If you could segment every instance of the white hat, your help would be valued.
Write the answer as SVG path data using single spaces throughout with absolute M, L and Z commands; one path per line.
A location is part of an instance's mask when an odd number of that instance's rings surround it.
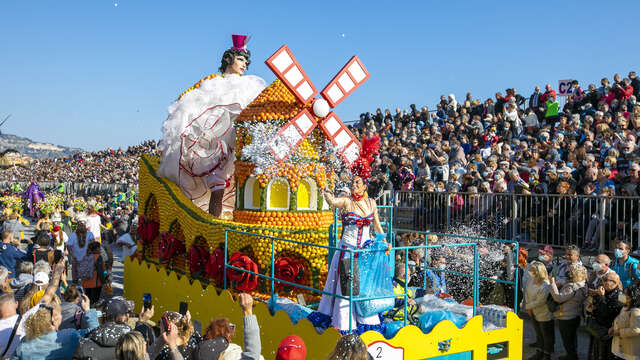
M 39 286 L 43 286 L 48 284 L 49 282 L 49 275 L 44 272 L 39 272 L 35 274 L 34 279 L 34 283 Z
M 2 266 L 0 266 L 0 283 L 3 283 L 8 278 L 11 273 L 8 269 Z

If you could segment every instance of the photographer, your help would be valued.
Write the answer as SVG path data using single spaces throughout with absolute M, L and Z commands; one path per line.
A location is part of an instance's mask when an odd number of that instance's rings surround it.
M 121 336 L 133 330 L 127 324 L 129 318 L 129 314 L 132 309 L 132 304 L 123 298 L 118 297 L 114 297 L 107 302 L 105 309 L 105 318 L 103 324 L 93 330 L 84 338 L 80 341 L 74 353 L 72 359 L 83 360 L 108 360 L 115 358 L 116 346 Z M 152 306 L 152 308 L 142 312 L 140 315 L 140 323 L 149 320 L 153 315 L 154 311 Z

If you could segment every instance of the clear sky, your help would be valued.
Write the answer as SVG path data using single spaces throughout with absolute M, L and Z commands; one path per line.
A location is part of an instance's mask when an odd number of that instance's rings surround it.
M 407 107 L 411 103 L 433 107 L 441 94 L 454 93 L 460 99 L 468 91 L 484 99 L 508 87 L 514 87 L 527 97 L 535 85 L 554 84 L 560 79 L 576 78 L 585 85 L 618 72 L 625 76 L 629 70 L 640 71 L 637 18 L 640 11 L 640 1 L 414 1 L 262 1 L 68 0 L 46 1 L 2 0 L 0 4 L 0 118 L 13 114 L 3 131 L 42 141 L 94 150 L 135 144 L 147 139 L 160 137 L 160 128 L 171 102 L 185 89 L 204 76 L 217 71 L 222 53 L 231 46 L 230 33 L 251 33 L 252 64 L 248 73 L 261 76 L 269 83 L 276 79 L 263 62 L 283 44 L 287 43 L 317 88 L 322 89 L 352 55 L 357 54 L 371 73 L 371 79 L 335 109 L 343 120 L 355 120 L 361 112 L 384 108 Z

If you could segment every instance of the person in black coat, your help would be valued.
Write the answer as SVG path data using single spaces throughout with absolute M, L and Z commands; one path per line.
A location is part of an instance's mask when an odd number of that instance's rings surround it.
M 587 301 L 585 308 L 590 319 L 587 322 L 586 328 L 590 335 L 589 359 L 603 360 L 612 358 L 611 349 L 612 338 L 608 333 L 608 329 L 612 327 L 614 319 L 620 312 L 624 305 L 617 300 L 620 293 L 620 280 L 618 275 L 614 272 L 609 272 L 601 278 L 601 283 L 592 293 L 591 302 Z

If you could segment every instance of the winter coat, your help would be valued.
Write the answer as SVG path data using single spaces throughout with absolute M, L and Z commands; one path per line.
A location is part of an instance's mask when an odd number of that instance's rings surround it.
M 185 345 L 178 346 L 172 351 L 162 338 L 158 338 L 154 343 L 149 350 L 149 356 L 150 360 L 190 360 L 195 359 L 195 356 L 198 349 L 198 345 L 202 342 L 202 337 L 198 332 L 194 332 Z
M 86 328 L 86 317 L 84 316 L 82 308 L 78 304 L 74 303 L 66 302 L 61 303 L 61 315 L 62 319 L 60 324 L 59 329 L 71 329 Z M 81 320 L 81 324 L 77 324 L 77 320 Z M 78 318 L 75 317 L 78 313 Z
M 116 322 L 108 322 L 94 329 L 83 338 L 79 343 L 76 350 L 73 354 L 72 359 L 97 360 L 101 360 L 114 359 L 116 344 L 120 337 L 131 331 L 131 329 L 128 325 L 115 323 Z
M 20 302 L 31 287 L 33 283 L 33 275 L 29 274 L 21 274 L 16 278 L 12 279 L 10 285 L 14 292 L 14 296 L 17 302 Z
M 9 243 L 0 243 L 0 265 L 8 269 L 11 273 L 15 273 L 15 267 L 19 259 L 20 260 L 24 260 L 28 258 L 28 255 L 18 249 L 13 245 Z
M 615 351 L 618 347 L 624 355 L 631 356 L 640 357 L 640 308 L 627 308 L 625 307 L 615 319 L 613 323 L 613 329 L 620 332 L 620 336 L 614 336 L 613 341 L 612 350 Z M 620 354 L 613 353 L 620 357 Z
M 525 301 L 525 310 L 532 310 L 535 320 L 539 322 L 546 322 L 552 320 L 552 315 L 546 303 L 549 293 L 549 285 L 546 281 L 537 285 L 532 277 L 527 282 L 524 293 Z
M 620 290 L 616 287 L 613 291 L 605 292 L 605 296 L 595 295 L 593 297 L 593 308 L 592 315 L 596 322 L 605 328 L 609 329 L 612 325 L 613 321 L 624 305 L 618 301 L 618 297 Z
M 555 282 L 552 282 L 549 287 L 549 291 L 554 300 L 559 304 L 556 311 L 553 314 L 556 319 L 563 320 L 570 320 L 578 317 L 582 315 L 582 305 L 587 295 L 586 281 L 577 282 L 570 282 L 562 287 L 559 292 Z
M 84 335 L 92 329 L 98 327 L 98 321 L 96 311 L 92 309 L 86 312 L 89 328 L 85 330 L 68 329 L 53 331 L 34 339 L 26 340 L 19 344 L 12 359 L 17 360 L 25 359 L 32 360 L 37 360 L 70 359 L 80 340 Z M 111 359 L 116 357 L 112 355 Z

